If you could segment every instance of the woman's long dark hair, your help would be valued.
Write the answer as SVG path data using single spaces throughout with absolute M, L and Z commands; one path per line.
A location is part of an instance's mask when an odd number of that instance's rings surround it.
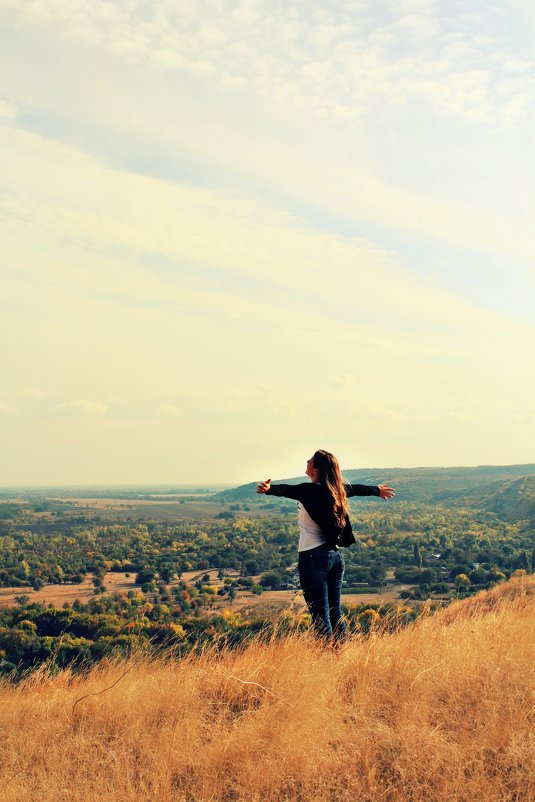
M 332 499 L 334 520 L 336 525 L 343 526 L 348 509 L 348 505 L 346 492 L 339 465 L 337 458 L 332 453 L 322 450 L 317 450 L 312 457 L 314 468 L 318 469 L 318 481 L 325 485 Z

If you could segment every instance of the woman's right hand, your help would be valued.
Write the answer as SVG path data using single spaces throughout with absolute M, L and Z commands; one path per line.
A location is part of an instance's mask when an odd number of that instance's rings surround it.
M 257 493 L 261 494 L 265 494 L 270 489 L 271 479 L 269 479 L 264 481 L 260 481 L 257 486 Z
M 387 485 L 386 484 L 382 485 L 379 485 L 379 494 L 382 499 L 389 499 L 395 497 L 395 490 Z

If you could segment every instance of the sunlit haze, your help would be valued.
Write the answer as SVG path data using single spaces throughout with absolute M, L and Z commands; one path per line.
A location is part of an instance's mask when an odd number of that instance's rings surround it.
M 0 194 L 1 280 L 0 485 L 34 484 L 243 482 L 304 474 L 306 460 L 317 447 L 335 452 L 344 468 L 528 463 L 535 460 L 533 164 L 533 65 L 529 58 L 535 29 L 531 2 L 443 2 L 404 0 L 377 2 L 182 0 L 88 2 L 84 0 L 0 0 Z

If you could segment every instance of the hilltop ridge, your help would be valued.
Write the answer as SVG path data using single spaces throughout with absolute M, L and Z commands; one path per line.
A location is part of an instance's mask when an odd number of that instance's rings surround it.
M 255 642 L 234 651 L 211 649 L 180 659 L 150 659 L 139 654 L 127 662 L 104 662 L 81 676 L 64 671 L 54 676 L 43 670 L 14 687 L 5 682 L 0 687 L 0 724 L 5 735 L 0 781 L 5 802 L 57 802 L 137 801 L 144 798 L 181 802 L 270 802 L 277 799 L 287 802 L 380 802 L 497 802 L 534 800 L 535 758 L 532 713 L 535 655 L 535 577 L 517 578 L 391 634 L 373 628 L 368 637 L 356 636 L 335 652 L 304 635 Z

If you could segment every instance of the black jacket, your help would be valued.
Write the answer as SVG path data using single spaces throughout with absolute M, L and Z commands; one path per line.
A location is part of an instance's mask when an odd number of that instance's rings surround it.
M 306 482 L 295 485 L 283 484 L 272 485 L 265 495 L 281 496 L 300 501 L 310 516 L 320 527 L 324 533 L 328 544 L 334 547 L 338 545 L 348 546 L 356 542 L 353 534 L 349 516 L 346 515 L 345 525 L 343 528 L 335 524 L 332 519 L 332 503 L 326 487 L 320 483 Z M 357 496 L 380 496 L 379 486 L 358 485 L 345 484 L 346 493 L 348 497 Z

